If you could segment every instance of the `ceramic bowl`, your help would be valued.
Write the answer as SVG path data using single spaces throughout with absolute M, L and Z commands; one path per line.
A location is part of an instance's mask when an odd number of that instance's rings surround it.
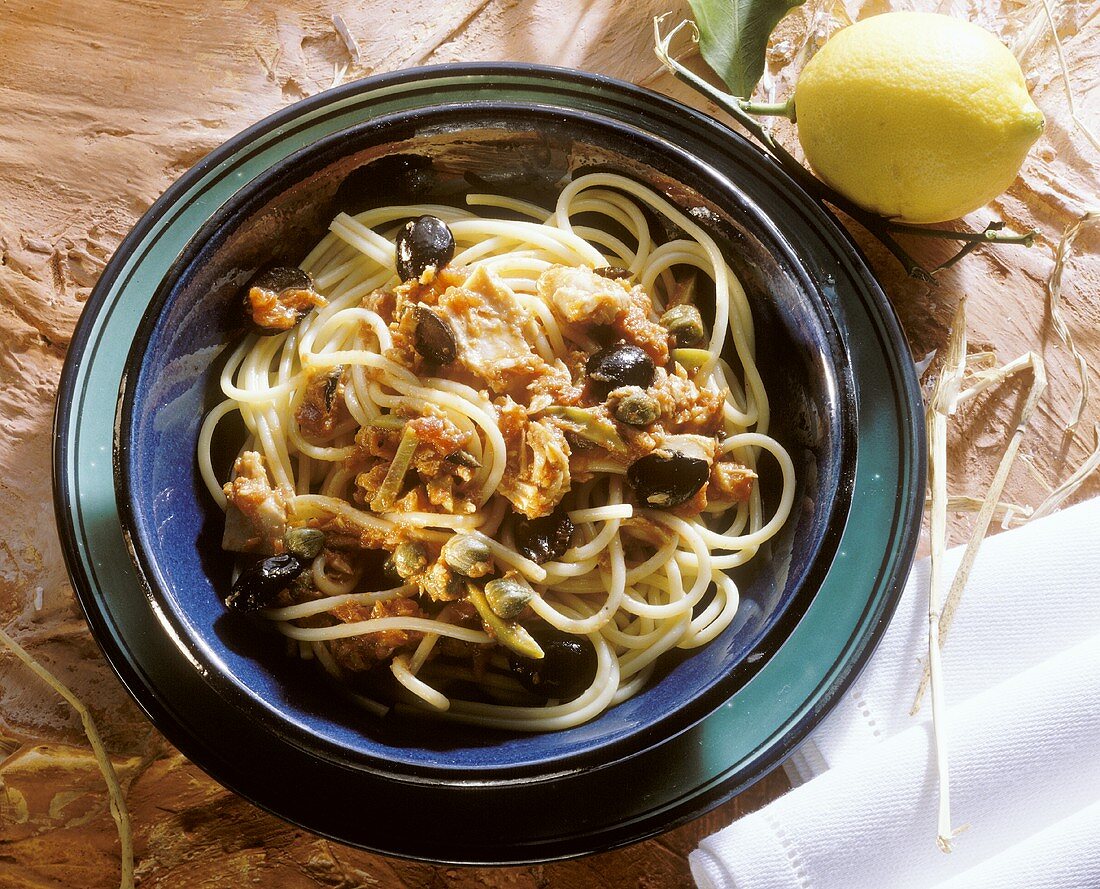
M 497 778 L 600 759 L 651 743 L 702 718 L 748 678 L 767 653 L 782 643 L 802 600 L 812 597 L 833 555 L 849 502 L 856 444 L 853 388 L 841 333 L 821 291 L 768 217 L 721 174 L 672 145 L 627 125 L 582 112 L 540 109 L 531 105 L 484 107 L 474 104 L 385 117 L 328 137 L 272 166 L 211 218 L 170 271 L 151 302 L 128 357 L 117 447 L 118 490 L 137 568 L 178 635 L 215 684 L 249 714 L 289 740 L 330 757 L 413 774 L 484 772 Z M 772 544 L 737 575 L 743 600 L 736 623 L 711 644 L 686 657 L 670 658 L 644 692 L 577 728 L 545 734 L 506 733 L 396 715 L 374 720 L 323 681 L 319 666 L 286 657 L 285 640 L 267 626 L 224 608 L 233 559 L 220 548 L 223 514 L 204 489 L 195 457 L 201 420 L 221 398 L 217 387 L 226 345 L 241 337 L 240 290 L 260 267 L 297 264 L 322 236 L 335 214 L 401 203 L 463 202 L 466 191 L 491 189 L 551 206 L 560 182 L 586 170 L 621 172 L 668 197 L 715 235 L 746 289 L 754 312 L 764 380 L 776 418 L 772 432 L 791 452 L 797 469 L 796 512 Z M 225 478 L 244 435 L 223 435 L 219 476 Z M 769 501 L 776 485 L 766 474 L 761 487 Z
M 215 776 L 280 814 L 342 840 L 400 854 L 450 861 L 531 860 L 581 852 L 637 838 L 716 801 L 734 785 L 764 773 L 814 724 L 870 652 L 908 569 L 919 523 L 923 470 L 918 391 L 897 323 L 858 255 L 831 219 L 755 149 L 715 123 L 657 96 L 588 75 L 522 66 L 456 66 L 372 79 L 292 107 L 234 139 L 167 193 L 120 248 L 92 300 L 74 344 L 89 366 L 67 366 L 58 418 L 58 510 L 73 577 L 90 622 L 120 675 L 163 730 Z M 750 295 L 762 372 L 776 414 L 772 432 L 793 454 L 798 478 L 795 512 L 773 544 L 736 575 L 743 601 L 736 622 L 711 644 L 686 656 L 666 658 L 646 690 L 583 726 L 549 734 L 516 734 L 397 716 L 379 720 L 348 704 L 311 664 L 287 657 L 282 638 L 223 609 L 232 561 L 220 548 L 222 515 L 201 484 L 194 455 L 201 418 L 215 402 L 223 348 L 239 334 L 239 289 L 261 265 L 296 263 L 322 235 L 335 213 L 415 200 L 460 203 L 468 190 L 505 192 L 549 205 L 565 178 L 593 169 L 612 170 L 647 184 L 689 213 L 715 237 Z M 485 837 L 477 824 L 455 823 L 431 847 L 397 828 L 350 824 L 356 792 L 390 792 L 396 809 L 442 822 L 474 800 L 503 812 L 511 837 Z M 593 803 L 584 825 L 567 825 L 551 811 L 530 811 L 531 786 L 553 796 L 626 776 L 646 763 L 635 797 Z M 82 450 L 106 439 L 88 395 L 95 373 L 118 384 L 117 421 L 112 425 L 113 489 L 108 496 Z M 737 712 L 739 737 L 678 762 L 659 778 L 652 767 Z M 257 757 L 300 786 L 325 788 L 324 806 L 262 781 Z M 102 580 L 109 561 L 133 598 L 119 602 Z M 223 476 L 240 441 L 228 434 L 219 451 Z M 760 482 L 767 501 L 778 485 L 765 471 Z M 116 535 L 125 548 L 107 553 Z

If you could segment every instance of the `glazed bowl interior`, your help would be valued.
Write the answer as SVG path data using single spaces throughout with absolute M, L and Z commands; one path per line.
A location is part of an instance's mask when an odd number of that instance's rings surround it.
M 783 239 L 782 229 L 717 172 L 665 142 L 608 119 L 584 113 L 488 104 L 441 107 L 375 120 L 316 143 L 271 167 L 215 213 L 182 254 L 150 303 L 126 364 L 116 443 L 116 486 L 135 565 L 170 634 L 212 685 L 255 719 L 306 750 L 345 764 L 414 778 L 478 774 L 495 780 L 599 763 L 644 748 L 699 721 L 750 679 L 785 640 L 827 573 L 848 509 L 855 454 L 855 405 L 843 341 L 826 299 Z M 221 550 L 222 513 L 203 487 L 195 457 L 200 425 L 206 412 L 220 400 L 219 381 L 226 346 L 240 337 L 239 299 L 241 286 L 263 265 L 299 263 L 339 211 L 354 213 L 379 205 L 434 202 L 465 206 L 465 193 L 493 191 L 551 206 L 564 181 L 588 170 L 611 170 L 646 184 L 681 208 L 714 236 L 748 293 L 754 316 L 758 359 L 773 410 L 772 434 L 791 452 L 797 471 L 795 507 L 783 530 L 736 577 L 742 601 L 735 623 L 708 645 L 687 655 L 666 655 L 646 690 L 582 726 L 550 734 L 508 733 L 395 714 L 380 720 L 347 701 L 314 664 L 287 656 L 285 640 L 259 622 L 226 612 L 221 601 L 229 587 L 233 557 Z M 227 422 L 216 439 L 215 469 L 225 479 L 245 432 Z M 760 484 L 766 504 L 774 504 L 779 488 L 777 471 L 765 457 Z

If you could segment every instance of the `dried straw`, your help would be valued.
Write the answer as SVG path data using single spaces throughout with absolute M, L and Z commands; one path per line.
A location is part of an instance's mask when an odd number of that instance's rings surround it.
M 1082 132 L 1095 149 L 1100 151 L 1100 141 L 1092 131 L 1078 115 L 1074 99 L 1069 72 L 1069 68 L 1052 10 L 1047 0 L 1040 0 L 1047 20 L 1061 71 L 1070 116 L 1074 123 Z
M 940 657 L 939 628 L 940 598 L 942 586 L 943 560 L 946 548 L 947 499 L 947 419 L 954 410 L 955 401 L 965 368 L 966 357 L 965 298 L 957 308 L 945 357 L 927 408 L 926 417 L 930 451 L 929 471 L 932 502 L 930 513 L 931 553 L 928 616 L 928 655 L 931 671 L 933 732 L 939 793 L 937 844 L 944 853 L 950 851 L 954 832 L 951 827 L 947 749 L 947 729 Z
M 110 810 L 119 834 L 121 855 L 120 889 L 134 889 L 134 857 L 131 824 L 123 793 L 109 756 L 105 748 L 89 711 L 74 693 L 36 660 L 5 631 L 0 628 L 0 641 L 26 666 L 70 704 L 80 717 L 86 735 L 106 784 L 110 800 Z
M 1081 486 L 1088 476 L 1100 466 L 1100 425 L 1095 425 L 1094 430 L 1094 446 L 1093 450 L 1076 471 L 1054 490 L 1034 509 L 1031 518 L 1040 518 L 1052 512 L 1056 509 Z
M 1071 422 L 1068 427 L 1069 431 L 1075 430 L 1084 413 L 1089 397 L 1089 365 L 1074 343 L 1073 336 L 1062 314 L 1062 277 L 1065 264 L 1074 242 L 1083 227 L 1100 217 L 1100 209 L 1090 209 L 1065 228 L 1055 251 L 1053 267 L 1046 286 L 1048 297 L 1048 310 L 1053 326 L 1063 345 L 1069 349 L 1076 362 L 1079 378 L 1079 394 Z
M 937 843 L 941 850 L 948 853 L 958 832 L 951 827 L 947 746 L 948 734 L 940 653 L 978 552 L 998 507 L 1005 508 L 1000 499 L 1025 431 L 1046 388 L 1045 364 L 1037 353 L 1030 352 L 1000 367 L 990 366 L 995 357 L 986 352 L 967 357 L 965 298 L 957 308 L 944 360 L 927 406 L 926 416 L 930 453 L 930 526 L 931 548 L 928 617 L 928 660 L 912 711 L 916 714 L 926 688 L 931 687 L 933 731 L 939 789 Z M 953 501 L 947 494 L 947 423 L 959 406 L 1027 369 L 1034 376 L 1018 422 L 1008 442 L 993 479 L 979 507 L 974 529 L 945 600 L 940 598 L 944 586 L 943 563 L 946 553 L 947 512 Z M 976 498 L 955 498 L 955 503 L 976 501 Z
M 1017 373 L 1030 368 L 1034 377 L 1016 426 L 1009 440 L 975 521 L 975 527 L 964 553 L 937 621 L 939 646 L 945 641 L 981 545 L 985 538 L 1026 429 L 1046 388 L 1047 382 L 1044 362 L 1037 353 L 1031 352 L 999 369 L 997 373 L 986 377 L 982 386 L 971 386 L 958 396 L 954 403 L 955 407 L 992 385 L 1003 382 Z M 924 693 L 932 678 L 931 659 L 925 669 L 910 714 L 919 712 Z
M 1010 522 L 1014 520 L 1025 521 L 1031 516 L 1033 511 L 1031 507 L 1004 501 L 997 501 L 993 508 L 993 520 L 1000 520 L 1002 528 L 1007 528 Z M 980 511 L 986 502 L 986 499 L 970 495 L 956 494 L 948 494 L 947 509 L 953 512 L 967 512 L 971 513 Z M 926 507 L 930 506 L 932 498 L 926 497 Z

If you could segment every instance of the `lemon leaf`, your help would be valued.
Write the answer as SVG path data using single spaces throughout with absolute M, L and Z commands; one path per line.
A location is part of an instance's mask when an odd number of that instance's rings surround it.
M 700 37 L 700 50 L 704 59 L 721 78 L 735 96 L 743 98 L 749 97 L 763 73 L 767 43 L 772 31 L 789 10 L 802 4 L 802 0 L 700 0 L 689 0 Z

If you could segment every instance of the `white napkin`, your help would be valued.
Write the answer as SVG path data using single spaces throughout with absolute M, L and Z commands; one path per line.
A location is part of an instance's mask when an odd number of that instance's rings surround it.
M 690 858 L 694 876 L 702 889 L 852 889 L 898 887 L 954 889 L 965 887 L 1100 887 L 1096 804 L 1100 793 L 1100 525 L 1100 499 L 993 538 L 984 545 L 945 648 L 953 823 L 970 825 L 947 856 L 934 845 L 937 797 L 927 700 L 918 717 L 908 715 L 920 674 L 926 629 L 927 563 L 916 566 L 896 617 L 867 670 L 799 754 L 794 772 L 803 779 L 826 773 L 704 841 Z M 1027 847 L 1034 851 L 1027 869 L 1016 861 Z M 1051 836 L 1074 836 L 1074 842 L 1048 843 Z M 952 568 L 961 557 L 961 549 L 952 552 Z
M 1100 501 L 1100 497 L 984 541 L 941 654 L 948 705 L 957 704 L 1100 631 Z M 917 717 L 909 716 L 927 656 L 928 559 L 916 562 L 899 605 L 881 644 L 864 671 L 826 719 L 784 765 L 792 783 L 799 784 L 921 720 L 930 719 L 930 702 L 926 693 Z M 948 587 L 964 552 L 961 546 L 946 553 L 944 584 Z
M 1083 889 L 1100 885 L 1096 864 L 1100 859 L 1100 802 L 1096 802 L 1068 818 L 1059 821 L 1003 853 L 982 863 L 935 887 L 935 889 L 998 889 L 1018 885 L 1026 886 L 1030 889 Z

